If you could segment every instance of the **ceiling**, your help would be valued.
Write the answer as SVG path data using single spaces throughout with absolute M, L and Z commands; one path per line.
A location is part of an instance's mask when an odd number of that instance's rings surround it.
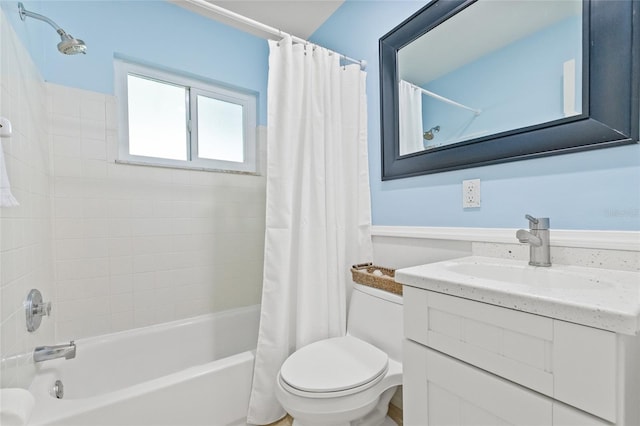
M 344 0 L 205 0 L 208 2 L 285 32 L 307 40 L 328 18 L 336 10 L 341 6 Z M 266 32 L 246 27 L 246 24 L 239 23 L 230 18 L 221 16 L 189 0 L 170 0 L 171 2 L 208 17 L 241 29 L 259 36 L 266 36 Z

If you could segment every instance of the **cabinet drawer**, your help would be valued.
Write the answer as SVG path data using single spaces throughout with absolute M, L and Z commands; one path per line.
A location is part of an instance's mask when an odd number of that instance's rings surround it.
M 418 381 L 414 384 L 421 389 L 418 399 L 421 405 L 414 404 L 405 408 L 405 413 L 410 414 L 405 419 L 406 426 L 470 425 L 552 425 L 552 401 L 548 398 L 498 377 L 425 347 L 410 347 L 418 344 L 409 342 L 404 346 L 412 358 L 409 362 L 423 363 L 426 367 L 424 376 L 414 376 L 405 383 L 405 395 L 415 394 L 411 381 Z
M 551 397 L 615 423 L 616 401 L 616 339 L 613 333 L 470 300 L 404 286 L 405 337 Z

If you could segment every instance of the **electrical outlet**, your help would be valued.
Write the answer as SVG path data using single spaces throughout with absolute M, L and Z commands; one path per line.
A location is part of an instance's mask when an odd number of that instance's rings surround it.
M 462 183 L 463 208 L 475 208 L 480 207 L 481 203 L 480 192 L 480 179 L 474 179 L 472 180 L 464 180 Z

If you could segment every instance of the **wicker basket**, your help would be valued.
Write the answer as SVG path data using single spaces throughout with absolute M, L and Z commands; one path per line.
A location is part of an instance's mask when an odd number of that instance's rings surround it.
M 377 266 L 370 263 L 353 265 L 351 269 L 352 274 L 352 278 L 354 282 L 371 287 L 380 289 L 397 294 L 402 295 L 402 286 L 395 281 L 395 269 L 393 269 Z M 377 273 L 373 273 L 376 271 L 380 271 Z

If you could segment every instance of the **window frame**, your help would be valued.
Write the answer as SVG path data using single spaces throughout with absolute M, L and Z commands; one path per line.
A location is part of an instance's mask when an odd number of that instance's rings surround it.
M 114 62 L 115 80 L 115 91 L 117 99 L 119 132 L 118 145 L 118 158 L 117 162 L 155 166 L 193 169 L 197 170 L 224 171 L 251 173 L 257 173 L 257 145 L 256 141 L 257 125 L 257 95 L 253 92 L 237 89 L 192 77 L 186 75 L 116 58 Z M 132 75 L 166 84 L 185 88 L 186 127 L 185 125 L 187 160 L 180 160 L 130 154 L 129 148 L 128 75 Z M 239 162 L 202 158 L 198 157 L 198 128 L 197 99 L 198 95 L 242 106 L 243 136 L 243 161 Z

